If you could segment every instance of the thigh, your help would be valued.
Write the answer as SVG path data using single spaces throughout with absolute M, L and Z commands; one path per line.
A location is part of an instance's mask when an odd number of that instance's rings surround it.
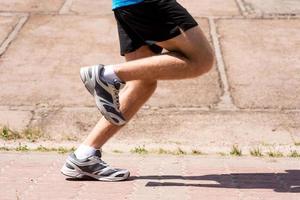
M 180 35 L 168 40 L 161 42 L 157 42 L 156 44 L 167 50 L 171 52 L 178 52 L 191 59 L 197 59 L 197 60 L 202 58 L 209 54 L 210 55 L 212 54 L 212 50 L 210 45 L 207 39 L 202 31 L 199 26 L 196 26 L 186 31 L 182 31 Z
M 124 55 L 126 60 L 127 61 L 131 61 L 135 60 L 152 56 L 159 54 L 154 52 L 153 52 L 148 45 L 145 45 L 132 52 L 128 53 Z M 156 87 L 157 81 L 151 81 L 151 82 L 139 80 L 133 80 L 135 81 L 131 81 L 127 82 L 125 87 L 122 91 L 121 89 L 121 94 L 124 94 L 128 89 L 129 88 L 134 88 L 138 87 L 139 88 L 145 86 Z

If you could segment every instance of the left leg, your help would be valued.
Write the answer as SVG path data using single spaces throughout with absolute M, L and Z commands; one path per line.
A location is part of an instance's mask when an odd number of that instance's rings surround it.
M 116 169 L 111 167 L 101 160 L 101 151 L 99 150 L 105 142 L 115 134 L 121 127 L 108 122 L 103 116 L 83 143 L 75 152 L 69 155 L 64 166 L 62 167 L 61 171 L 64 175 L 76 178 L 81 178 L 87 175 L 96 179 L 106 181 L 118 181 L 126 179 L 129 177 L 129 171 L 124 169 Z M 149 98 L 155 90 L 157 85 L 156 81 L 129 81 L 120 95 L 121 101 L 120 109 L 124 114 L 127 119 L 130 119 Z M 133 52 L 125 55 L 127 61 L 154 55 L 154 54 L 146 45 Z
M 138 80 L 134 80 L 136 81 L 131 81 L 127 82 L 125 88 L 121 91 L 120 96 L 120 109 L 126 119 L 130 120 L 133 116 L 140 108 L 151 96 L 155 90 L 157 85 L 157 81 Z M 113 124 L 109 122 L 103 117 L 97 124 L 82 144 L 93 147 L 97 149 L 101 148 L 103 144 L 117 132 L 122 127 Z M 151 56 L 155 55 L 146 45 L 133 52 L 125 55 L 126 61 L 130 61 Z

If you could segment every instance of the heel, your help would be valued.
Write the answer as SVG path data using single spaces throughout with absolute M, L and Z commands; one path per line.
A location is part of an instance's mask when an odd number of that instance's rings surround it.
M 80 77 L 83 83 L 87 82 L 86 81 L 85 72 L 84 73 L 84 68 L 81 68 L 80 71 Z
M 83 178 L 84 176 L 84 175 L 77 171 L 69 168 L 65 165 L 60 169 L 62 170 L 60 170 L 63 175 L 68 176 L 74 178 Z
M 80 70 L 80 77 L 82 81 L 86 88 L 93 97 L 94 95 L 94 87 L 92 81 L 88 75 L 88 73 L 89 67 L 82 67 Z

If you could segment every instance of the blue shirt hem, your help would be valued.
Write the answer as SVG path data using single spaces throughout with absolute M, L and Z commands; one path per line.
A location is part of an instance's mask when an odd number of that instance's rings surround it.
M 140 3 L 144 1 L 145 0 L 120 0 L 122 1 L 113 0 L 112 8 L 113 10 L 121 7 L 132 5 Z

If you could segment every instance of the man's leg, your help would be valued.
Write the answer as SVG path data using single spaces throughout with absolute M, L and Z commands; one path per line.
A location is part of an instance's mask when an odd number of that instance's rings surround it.
M 84 142 L 75 152 L 70 154 L 61 170 L 64 175 L 76 178 L 82 178 L 87 175 L 96 179 L 104 181 L 118 181 L 127 179 L 129 176 L 129 171 L 125 169 L 119 169 L 113 168 L 101 160 L 101 153 L 99 150 L 105 142 L 115 134 L 121 127 L 113 124 L 109 122 L 103 117 L 97 124 L 88 136 Z M 156 81 L 129 81 L 120 95 L 121 101 L 121 109 L 127 119 L 130 119 L 149 98 L 155 90 L 157 85 Z M 144 46 L 136 51 L 125 56 L 127 61 L 133 60 L 154 55 L 154 54 L 148 47 Z
M 213 64 L 213 54 L 207 41 L 199 28 L 193 28 L 177 37 L 157 44 L 170 51 L 169 53 L 160 55 L 147 54 L 149 57 L 127 62 L 116 66 L 114 69 L 117 76 L 123 80 L 128 82 L 128 86 L 121 94 L 121 105 L 120 110 L 128 121 L 131 118 L 151 95 L 155 89 L 157 80 L 180 79 L 198 76 L 210 70 Z M 69 156 L 66 163 L 63 167 L 61 171 L 66 175 L 74 177 L 81 177 L 87 174 L 99 180 L 107 180 L 114 181 L 126 179 L 129 175 L 128 170 L 116 169 L 111 168 L 101 161 L 94 160 L 93 157 L 91 159 L 80 161 L 75 153 Z M 89 151 L 97 148 L 101 148 L 104 143 L 117 132 L 120 128 L 102 118 L 85 141 L 83 146 Z M 101 157 L 99 151 L 95 151 L 95 156 Z M 104 172 L 102 168 L 104 166 Z M 91 169 L 91 172 L 87 171 Z M 149 52 L 149 50 L 144 51 Z
M 98 65 L 90 67 L 86 67 L 81 69 L 82 79 L 90 93 L 94 95 L 97 106 L 100 111 L 107 120 L 114 124 L 121 126 L 125 124 L 128 120 L 123 114 L 122 110 L 119 109 L 119 92 L 122 87 L 124 82 L 139 80 L 150 82 L 161 80 L 182 79 L 195 77 L 203 74 L 209 71 L 212 67 L 214 60 L 213 52 L 207 40 L 199 27 L 196 26 L 169 40 L 163 42 L 159 42 L 156 44 L 168 50 L 170 52 L 162 54 L 123 63 L 115 65 L 111 65 L 103 67 L 103 65 Z
M 161 46 L 172 52 L 160 55 L 155 55 L 150 51 L 148 47 L 143 47 L 133 53 L 126 55 L 127 62 L 116 66 L 115 70 L 117 75 L 124 81 L 128 81 L 126 87 L 120 96 L 121 105 L 120 109 L 127 121 L 131 118 L 148 99 L 152 94 L 156 87 L 156 80 L 161 79 L 177 79 L 188 78 L 200 75 L 208 71 L 212 67 L 213 57 L 211 49 L 206 39 L 201 30 L 197 27 L 196 27 L 168 41 L 157 43 Z M 102 118 L 92 131 L 84 142 L 84 144 L 92 147 L 99 148 L 121 128 L 111 124 L 106 119 Z
M 198 26 L 197 26 L 172 39 L 162 42 L 156 43 L 160 46 L 170 51 L 167 53 L 133 61 L 120 64 L 114 66 L 114 70 L 117 76 L 123 81 L 140 80 L 159 80 L 182 79 L 195 77 L 203 74 L 209 71 L 213 65 L 214 59 L 212 50 L 206 38 Z
M 127 120 L 131 119 L 144 103 L 148 100 L 155 90 L 157 85 L 157 81 L 149 80 L 136 80 L 127 82 L 125 87 L 122 91 L 120 95 L 120 109 Z M 97 124 L 82 144 L 93 147 L 97 149 L 101 148 L 103 144 L 117 132 L 121 127 L 114 125 L 109 122 L 103 117 Z M 143 46 L 136 51 L 125 55 L 126 61 L 131 61 L 142 58 L 153 56 L 155 55 L 147 46 Z
M 156 81 L 159 79 L 177 79 L 188 78 L 201 75 L 211 69 L 213 62 L 213 54 L 209 44 L 199 27 L 195 27 L 177 37 L 167 41 L 158 43 L 158 44 L 171 52 L 157 56 L 147 48 L 149 47 L 143 47 L 135 52 L 126 55 L 126 59 L 128 62 L 122 64 L 116 65 L 115 70 L 117 75 L 124 81 L 129 81 L 120 95 L 120 100 L 121 104 L 120 109 L 127 121 L 131 118 L 148 99 L 152 94 L 156 87 Z M 103 117 L 88 136 L 84 142 L 84 144 L 92 147 L 99 148 L 120 129 L 120 127 L 112 124 Z

